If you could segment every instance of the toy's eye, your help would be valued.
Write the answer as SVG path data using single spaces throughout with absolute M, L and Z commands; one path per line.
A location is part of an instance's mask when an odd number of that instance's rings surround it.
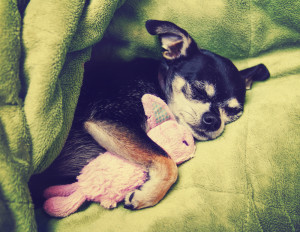
M 183 142 L 186 146 L 190 146 L 189 145 L 186 140 L 183 140 Z

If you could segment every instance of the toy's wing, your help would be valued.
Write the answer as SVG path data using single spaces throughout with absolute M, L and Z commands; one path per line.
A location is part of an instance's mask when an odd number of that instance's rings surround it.
M 144 94 L 142 98 L 142 102 L 144 109 L 146 117 L 147 115 L 147 120 L 148 126 L 147 131 L 148 131 L 168 120 L 175 120 L 175 116 L 174 116 L 165 102 L 161 99 L 160 98 L 150 94 Z

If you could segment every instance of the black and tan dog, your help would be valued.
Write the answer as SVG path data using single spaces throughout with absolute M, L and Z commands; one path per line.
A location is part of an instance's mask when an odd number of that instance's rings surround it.
M 175 164 L 161 148 L 148 138 L 145 132 L 145 124 L 146 120 L 140 98 L 146 93 L 155 94 L 165 100 L 180 124 L 187 126 L 197 140 L 209 140 L 217 138 L 224 130 L 226 124 L 235 120 L 242 115 L 246 89 L 251 87 L 252 81 L 268 79 L 269 75 L 267 68 L 261 64 L 245 70 L 239 71 L 230 60 L 206 50 L 198 48 L 196 43 L 185 30 L 170 22 L 150 20 L 146 23 L 146 28 L 151 35 L 158 35 L 163 49 L 163 61 L 158 61 L 147 59 L 136 60 L 127 64 L 94 64 L 90 62 L 86 67 L 84 82 L 70 135 L 61 154 L 45 173 L 50 178 L 59 180 L 74 178 L 85 164 L 105 150 L 112 152 L 127 159 L 147 167 L 149 171 L 149 179 L 142 187 L 129 194 L 125 200 L 125 207 L 133 209 L 139 209 L 155 205 L 161 200 L 177 179 L 177 168 Z

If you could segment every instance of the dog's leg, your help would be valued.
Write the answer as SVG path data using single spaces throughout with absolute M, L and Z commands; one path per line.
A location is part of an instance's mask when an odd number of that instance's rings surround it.
M 149 170 L 149 179 L 142 187 L 128 194 L 125 199 L 125 207 L 132 209 L 139 209 L 152 206 L 158 203 L 162 199 L 169 189 L 175 182 L 178 174 L 175 162 L 156 144 L 150 139 L 142 129 L 132 128 L 122 125 L 107 122 L 97 121 L 87 121 L 85 124 L 85 128 L 99 144 L 109 151 L 119 155 L 129 160 L 142 165 Z

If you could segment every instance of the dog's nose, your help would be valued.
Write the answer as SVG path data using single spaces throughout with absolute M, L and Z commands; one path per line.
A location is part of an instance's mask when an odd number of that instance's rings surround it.
M 207 112 L 203 114 L 202 119 L 202 124 L 207 131 L 215 131 L 220 128 L 221 124 L 221 122 L 220 118 L 216 115 L 210 112 Z

